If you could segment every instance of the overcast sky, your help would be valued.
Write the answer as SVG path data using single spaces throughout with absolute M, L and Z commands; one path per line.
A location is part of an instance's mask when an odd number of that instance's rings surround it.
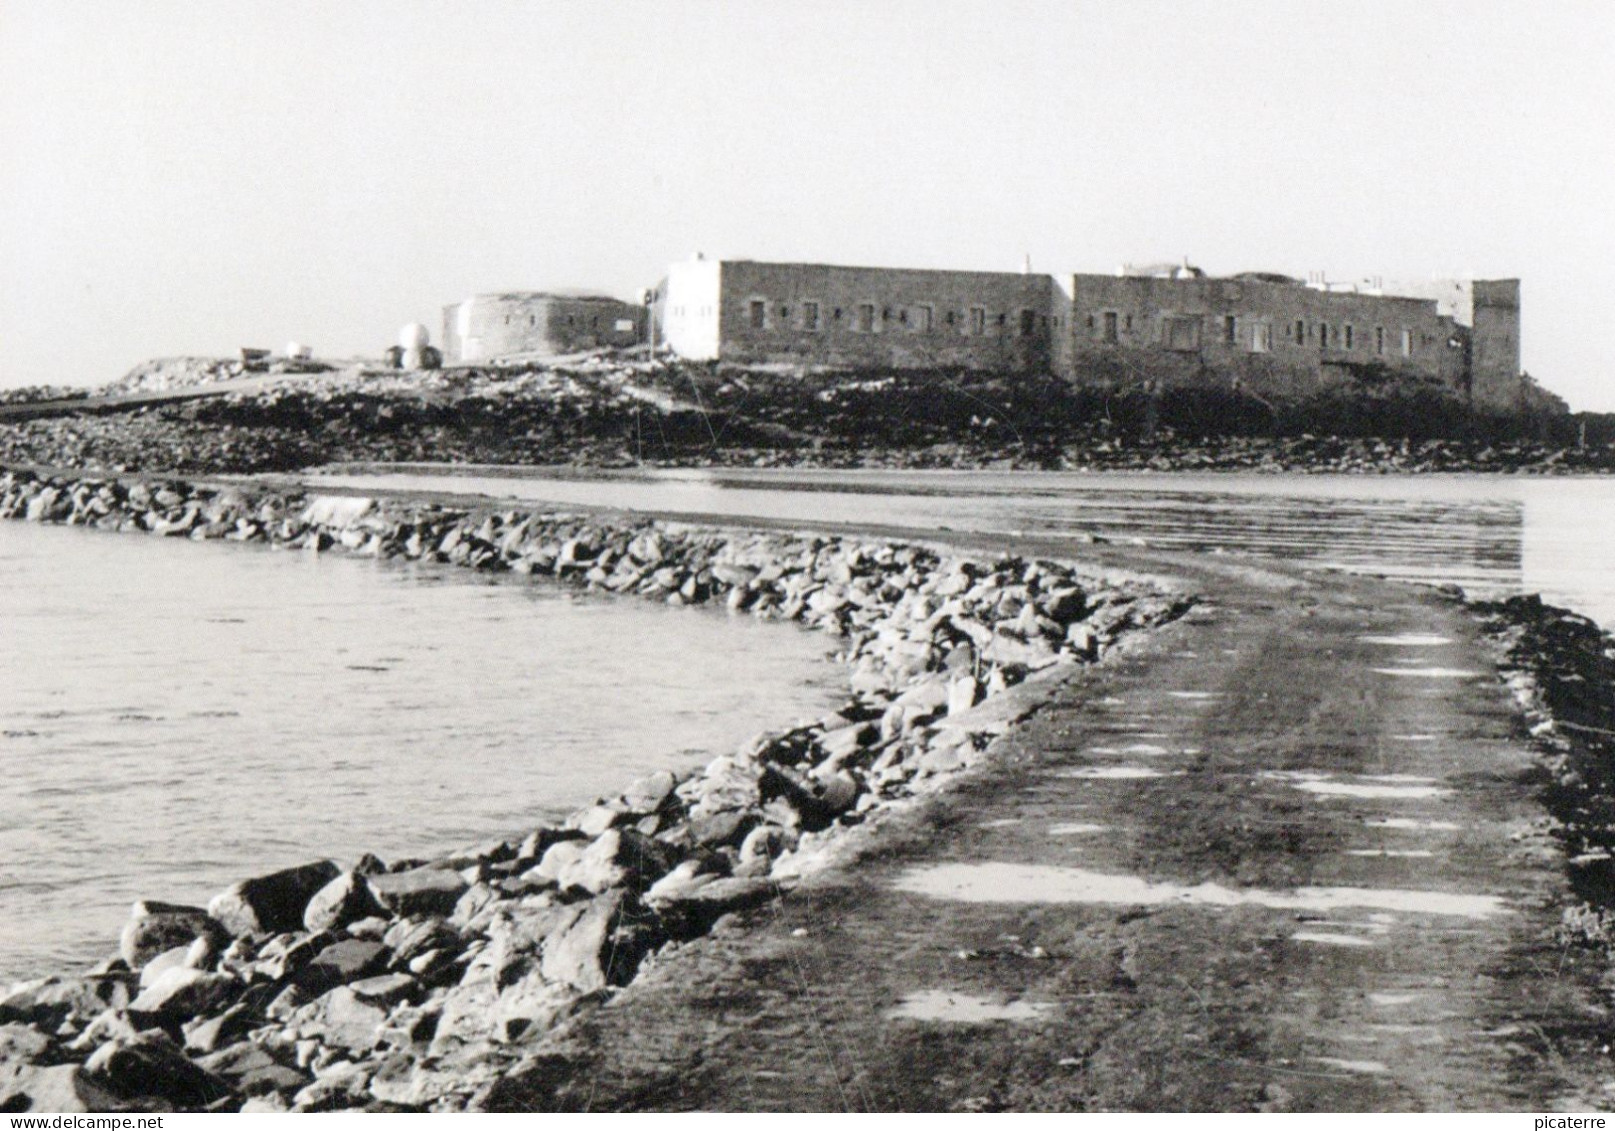
M 1257 269 L 1343 278 L 1466 275 L 1523 279 L 1524 366 L 1578 408 L 1615 410 L 1615 349 L 1603 288 L 1615 259 L 1615 6 L 1603 0 L 1425 2 L 876 0 L 582 2 L 175 0 L 0 0 L 0 384 L 107 382 L 145 357 L 308 342 L 320 356 L 378 355 L 410 319 L 441 332 L 441 306 L 478 291 L 590 285 L 630 298 L 686 254 L 900 266 L 1017 270 L 1028 252 L 1037 271 L 1113 271 L 1120 263 L 1186 258 L 1215 274 Z

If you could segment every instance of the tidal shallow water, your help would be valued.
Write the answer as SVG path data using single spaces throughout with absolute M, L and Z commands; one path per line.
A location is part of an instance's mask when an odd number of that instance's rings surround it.
M 1454 583 L 1481 597 L 1538 591 L 1615 629 L 1615 477 L 1534 477 L 1495 475 L 1360 476 L 1241 473 L 1114 473 L 778 470 L 652 470 L 589 474 L 463 470 L 445 475 L 424 470 L 382 474 L 323 473 L 310 481 L 354 488 L 456 492 L 561 504 L 812 522 L 874 523 L 926 532 L 938 529 L 1073 537 L 1074 556 L 1085 539 L 1138 540 L 1156 549 L 1250 554 L 1421 581 Z
M 0 522 L 0 766 L 0 981 L 74 968 L 109 953 L 134 898 L 198 902 L 244 876 L 312 859 L 427 855 L 552 819 L 649 771 L 697 765 L 766 729 L 821 715 L 839 701 L 843 676 L 826 658 L 834 643 L 820 634 L 717 612 L 575 593 L 553 583 L 452 568 Z

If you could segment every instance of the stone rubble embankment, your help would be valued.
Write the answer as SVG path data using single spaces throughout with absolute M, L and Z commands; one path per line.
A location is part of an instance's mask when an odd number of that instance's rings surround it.
M 1615 977 L 1615 637 L 1581 614 L 1543 602 L 1536 594 L 1479 602 L 1471 604 L 1499 652 L 1499 670 L 1513 694 L 1523 722 L 1541 755 L 1544 774 L 1540 792 L 1547 815 L 1525 837 L 1558 847 L 1569 864 L 1570 887 L 1577 902 L 1564 910 L 1564 942 L 1603 949 Z
M 267 386 L 231 387 L 242 368 L 234 360 L 164 359 L 148 363 L 100 393 L 152 392 L 211 385 L 217 397 L 132 408 L 60 405 L 46 418 L 0 420 L 0 463 L 182 474 L 289 471 L 336 463 L 445 462 L 512 465 L 1015 469 L 1082 471 L 1225 471 L 1275 473 L 1400 474 L 1466 471 L 1539 475 L 1606 473 L 1615 469 L 1611 424 L 1599 417 L 1536 424 L 1473 418 L 1453 398 L 1429 389 L 1347 391 L 1282 407 L 1227 391 L 1168 389 L 1157 413 L 1135 388 L 1075 385 L 1050 375 L 948 371 L 768 372 L 602 353 L 580 359 L 430 371 L 377 369 L 357 363 L 325 373 L 282 374 Z
M 116 955 L 86 973 L 20 983 L 0 998 L 0 1110 L 456 1110 L 472 1106 L 538 1035 L 604 1000 L 665 947 L 681 945 L 782 896 L 811 873 L 842 861 L 852 826 L 869 826 L 991 757 L 994 739 L 1033 708 L 1071 665 L 1093 661 L 1125 634 L 1180 616 L 1190 600 L 1141 582 L 1097 582 L 1065 564 L 1008 557 L 982 562 L 913 545 L 835 537 L 726 531 L 603 516 L 452 510 L 429 505 L 110 479 L 51 478 L 19 470 L 0 474 L 0 517 L 317 551 L 331 549 L 541 575 L 590 588 L 801 623 L 835 634 L 850 675 L 850 701 L 824 720 L 759 737 L 692 774 L 655 773 L 557 823 L 431 859 L 308 863 L 240 881 L 201 907 L 137 901 Z

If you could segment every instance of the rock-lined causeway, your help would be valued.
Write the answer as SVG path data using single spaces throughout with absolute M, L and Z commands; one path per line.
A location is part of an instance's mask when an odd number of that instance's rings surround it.
M 116 955 L 86 973 L 18 984 L 0 1000 L 0 1104 L 7 1110 L 323 1110 L 371 1107 L 454 1110 L 474 1105 L 535 1037 L 590 1011 L 664 952 L 783 896 L 803 877 L 845 857 L 846 835 L 990 758 L 995 740 L 1074 665 L 1093 661 L 1125 634 L 1178 617 L 1190 602 L 1142 582 L 1099 581 L 1064 563 L 1008 557 L 980 560 L 882 540 L 721 530 L 600 515 L 526 513 L 161 481 L 47 477 L 15 470 L 0 476 L 0 517 L 169 536 L 267 544 L 281 549 L 437 560 L 479 570 L 506 570 L 674 604 L 706 605 L 818 627 L 840 638 L 851 694 L 842 709 L 809 725 L 765 734 L 693 774 L 654 773 L 560 822 L 428 860 L 307 861 L 240 881 L 201 907 L 137 901 Z

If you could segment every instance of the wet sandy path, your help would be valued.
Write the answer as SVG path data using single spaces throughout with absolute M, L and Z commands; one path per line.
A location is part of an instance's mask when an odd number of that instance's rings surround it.
M 1192 581 L 1211 601 L 1136 651 L 1076 677 L 1049 707 L 1014 733 L 999 764 L 881 831 L 858 866 L 813 881 L 757 921 L 679 952 L 545 1053 L 562 1052 L 503 1085 L 497 1103 L 517 1107 L 925 1110 L 1523 1110 L 1598 1105 L 1608 1098 L 1597 968 L 1586 953 L 1560 947 L 1553 934 L 1567 897 L 1563 858 L 1545 833 L 1529 748 L 1515 733 L 1510 702 L 1462 609 L 1432 593 L 1365 580 L 1213 566 Z

